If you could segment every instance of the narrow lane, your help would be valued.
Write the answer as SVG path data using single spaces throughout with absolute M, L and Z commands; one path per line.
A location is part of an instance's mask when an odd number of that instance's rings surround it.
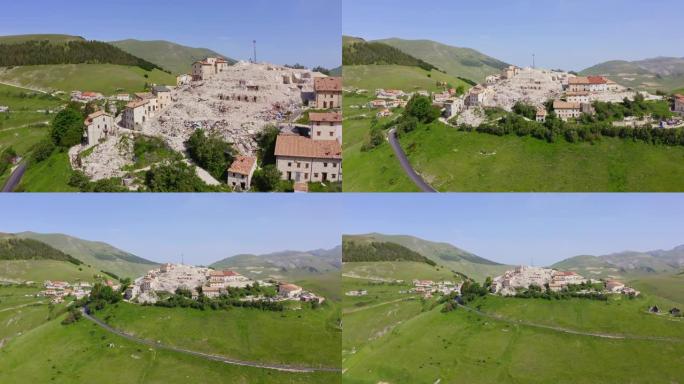
M 438 192 L 434 188 L 427 183 L 412 167 L 409 161 L 399 143 L 396 137 L 396 128 L 391 128 L 388 134 L 388 138 L 391 145 L 405 172 L 412 180 L 421 190 L 423 192 Z
M 25 172 L 26 168 L 26 162 L 22 161 L 12 173 L 7 181 L 3 187 L 2 192 L 13 192 L 21 180 Z

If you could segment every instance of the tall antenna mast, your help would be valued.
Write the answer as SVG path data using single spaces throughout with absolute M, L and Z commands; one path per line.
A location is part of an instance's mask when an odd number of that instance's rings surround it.
M 532 55 L 533 61 L 533 69 L 536 68 L 535 56 L 534 52 Z
M 182 252 L 181 257 L 181 264 L 184 265 L 184 255 Z
M 254 58 L 253 57 L 254 63 L 257 63 L 257 59 L 256 44 L 256 40 L 253 40 L 253 44 Z

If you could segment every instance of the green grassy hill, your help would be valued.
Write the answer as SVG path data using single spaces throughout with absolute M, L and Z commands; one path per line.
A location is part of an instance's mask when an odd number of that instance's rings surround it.
M 95 380 L 99 383 L 143 382 L 148 383 L 187 383 L 201 377 L 203 381 L 215 383 L 287 383 L 306 384 L 339 382 L 338 373 L 292 373 L 236 366 L 138 344 L 107 332 L 84 319 L 70 326 L 64 326 L 59 323 L 61 318 L 41 325 L 4 345 L 0 352 L 0 382 L 15 383 L 22 382 L 89 383 Z
M 160 40 L 154 41 L 144 41 L 132 39 L 113 41 L 109 43 L 133 55 L 141 58 L 158 65 L 173 72 L 174 74 L 189 73 L 193 62 L 208 57 L 223 57 L 231 63 L 235 61 L 226 56 L 206 48 L 197 48 L 189 47 L 167 41 Z
M 469 48 L 465 48 L 455 47 L 429 40 L 406 40 L 396 38 L 377 40 L 377 41 L 397 48 L 407 53 L 412 56 L 423 60 L 434 65 L 452 76 L 466 78 L 478 83 L 483 82 L 486 76 L 498 73 L 508 64 Z
M 441 191 L 483 192 L 487 191 L 588 192 L 646 191 L 671 192 L 684 190 L 684 169 L 681 165 L 684 158 L 684 148 L 654 145 L 615 138 L 605 138 L 593 143 L 569 143 L 563 140 L 550 143 L 530 137 L 502 136 L 463 132 L 440 123 L 434 123 L 427 127 L 418 129 L 402 136 L 400 141 L 412 165 L 432 186 Z M 376 174 L 386 160 L 382 152 L 374 150 L 365 154 L 363 167 L 354 170 L 356 178 L 368 182 L 345 185 L 345 191 L 380 191 L 389 192 L 404 191 L 405 184 L 379 184 L 367 175 Z M 347 136 L 356 134 L 347 129 Z
M 345 279 L 350 278 L 356 280 L 377 280 L 382 279 L 411 281 L 415 279 L 434 280 L 458 280 L 462 278 L 461 276 L 448 269 L 443 266 L 434 266 L 421 262 L 403 261 L 405 262 L 393 262 L 386 261 L 382 262 L 361 262 L 345 263 L 341 272 L 345 275 Z
M 348 263 L 351 262 L 386 262 L 391 261 L 395 262 L 408 261 L 413 262 L 426 263 L 434 266 L 435 262 L 420 254 L 399 244 L 388 242 L 374 241 L 371 239 L 359 236 L 343 236 L 343 261 Z
M 87 281 L 91 282 L 95 280 L 95 275 L 102 275 L 101 270 L 85 264 L 77 265 L 65 261 L 47 260 L 0 260 L 0 280 L 9 282 L 20 283 L 26 281 L 42 282 L 46 280 L 79 281 Z
M 67 262 L 77 265 L 82 264 L 82 261 L 57 249 L 43 242 L 27 238 L 22 238 L 7 234 L 2 234 L 0 237 L 0 260 L 51 260 Z
M 372 92 L 376 89 L 380 88 L 385 89 L 401 89 L 408 92 L 417 90 L 438 91 L 443 90 L 443 87 L 438 86 L 436 82 L 443 82 L 451 85 L 455 87 L 462 85 L 467 89 L 470 85 L 459 79 L 453 76 L 436 71 L 427 71 L 421 68 L 413 66 L 387 65 L 354 65 L 354 66 L 343 66 L 343 75 L 345 87 L 352 87 L 366 89 Z
M 228 310 L 209 310 L 205 311 L 183 308 L 146 307 L 134 304 L 122 303 L 97 313 L 98 317 L 107 321 L 110 325 L 145 339 L 158 340 L 167 345 L 180 346 L 198 351 L 217 354 L 233 358 L 261 362 L 335 367 L 340 365 L 340 350 L 341 330 L 337 325 L 339 318 L 339 309 L 334 302 L 315 310 L 308 308 L 278 312 L 246 308 L 232 308 Z
M 582 255 L 569 258 L 556 263 L 551 266 L 551 268 L 568 271 L 574 271 L 585 277 L 591 278 L 614 277 L 621 276 L 623 273 L 619 267 L 606 261 L 601 259 L 600 257 L 588 255 Z
M 343 38 L 343 49 L 342 54 L 343 62 L 343 66 L 364 65 L 390 65 L 413 66 L 429 71 L 438 69 L 433 65 L 410 55 L 392 46 L 378 42 L 367 42 L 357 38 Z
M 139 67 L 108 64 L 62 64 L 58 65 L 43 65 L 15 67 L 11 69 L 0 69 L 0 81 L 15 85 L 41 89 L 46 91 L 55 90 L 70 92 L 76 90 L 101 92 L 108 95 L 118 92 L 129 93 L 143 91 L 145 83 L 151 83 L 172 85 L 176 83 L 175 77 L 159 70 L 146 71 Z
M 482 281 L 488 276 L 496 276 L 510 267 L 506 265 L 500 264 L 483 258 L 466 251 L 460 249 L 450 244 L 430 241 L 411 236 L 399 235 L 391 235 L 372 233 L 373 234 L 357 235 L 357 237 L 378 241 L 395 243 L 414 251 L 433 261 L 439 265 L 443 265 L 449 269 L 463 274 L 478 281 Z M 347 239 L 354 237 L 346 236 Z
M 345 356 L 343 365 L 346 370 L 343 376 L 344 383 L 376 383 L 380 382 L 403 383 L 465 382 L 482 383 L 582 383 L 615 382 L 645 383 L 656 382 L 677 382 L 680 378 L 679 361 L 684 349 L 684 343 L 629 340 L 615 340 L 569 334 L 484 318 L 460 309 L 447 313 L 441 313 L 438 307 L 404 320 L 384 336 L 376 338 L 353 353 Z M 520 305 L 531 305 L 529 301 L 515 299 L 507 304 L 523 315 L 532 309 Z M 568 320 L 572 321 L 582 315 L 572 313 Z M 594 308 L 587 308 L 580 313 L 588 315 Z M 618 317 L 612 321 L 622 325 Z M 567 369 L 570 361 L 573 369 Z M 617 333 L 623 329 L 612 329 Z
M 23 35 L 14 35 L 0 36 L 0 44 L 15 44 L 24 43 L 30 41 L 47 41 L 54 44 L 61 44 L 66 43 L 72 41 L 85 41 L 84 37 L 70 35 L 60 34 L 27 34 Z
M 31 232 L 16 233 L 18 237 L 37 240 L 47 244 L 79 259 L 86 264 L 108 272 L 112 272 L 121 277 L 137 278 L 156 266 L 158 264 L 142 258 L 116 248 L 108 244 L 101 242 L 85 240 L 62 234 L 42 234 Z

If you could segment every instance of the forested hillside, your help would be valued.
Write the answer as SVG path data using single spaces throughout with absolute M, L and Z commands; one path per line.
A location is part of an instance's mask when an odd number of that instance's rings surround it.
M 57 44 L 46 41 L 29 41 L 12 44 L 0 44 L 0 67 L 22 66 L 29 65 L 72 64 L 112 64 L 132 66 L 137 66 L 146 70 L 163 69 L 157 65 L 132 55 L 110 44 L 96 41 L 70 41 L 63 44 Z
M 30 239 L 24 239 L 11 237 L 0 238 L 0 260 L 50 260 L 67 261 L 77 265 L 82 264 L 81 261 L 54 248 L 44 243 Z
M 428 71 L 437 70 L 435 66 L 407 54 L 398 49 L 382 43 L 359 41 L 354 41 L 343 46 L 343 65 L 391 65 L 416 66 Z
M 398 244 L 386 242 L 371 242 L 361 243 L 353 241 L 343 241 L 343 262 L 394 261 L 406 261 L 423 262 L 435 266 L 435 262 L 423 256 L 418 253 Z

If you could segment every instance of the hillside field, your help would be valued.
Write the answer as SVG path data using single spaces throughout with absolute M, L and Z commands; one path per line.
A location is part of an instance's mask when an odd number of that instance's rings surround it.
M 401 89 L 407 92 L 420 90 L 435 91 L 439 91 L 442 89 L 435 84 L 439 81 L 448 83 L 455 87 L 462 85 L 467 89 L 471 86 L 457 78 L 437 71 L 427 71 L 417 67 L 393 65 L 355 65 L 353 66 L 344 66 L 343 70 L 344 86 L 367 89 L 372 95 L 377 88 L 390 89 Z
M 684 191 L 684 147 L 659 146 L 613 138 L 605 138 L 595 143 L 569 143 L 563 140 L 549 143 L 530 137 L 505 136 L 501 137 L 487 134 L 462 132 L 440 123 L 433 123 L 401 137 L 400 141 L 412 165 L 432 186 L 441 191 L 498 191 L 581 192 L 604 191 L 618 192 L 639 191 Z M 376 149 L 367 154 L 364 168 L 351 171 L 357 174 L 374 174 L 384 163 L 380 152 Z M 375 189 L 378 183 L 356 184 L 351 185 L 353 191 L 403 191 L 400 185 L 387 185 L 382 189 Z M 350 166 L 346 166 L 346 171 L 350 173 Z
M 21 382 L 88 383 L 95 380 L 99 383 L 188 383 L 200 377 L 202 381 L 217 383 L 266 383 L 339 383 L 339 373 L 293 373 L 237 366 L 137 344 L 107 332 L 85 319 L 68 326 L 60 325 L 60 318 L 39 326 L 6 344 L 0 351 L 0 382 Z
M 74 90 L 94 91 L 109 95 L 119 92 L 131 93 L 144 91 L 144 83 L 152 83 L 168 85 L 174 85 L 176 81 L 174 76 L 158 70 L 146 71 L 139 67 L 105 64 L 65 64 L 61 65 L 43 65 L 15 67 L 11 69 L 0 70 L 0 82 L 4 82 L 46 90 L 60 90 L 68 93 Z
M 398 262 L 389 261 L 385 262 L 350 262 L 344 263 L 342 273 L 346 276 L 352 275 L 356 276 L 362 280 L 372 280 L 375 278 L 381 278 L 395 280 L 402 280 L 410 282 L 414 279 L 449 280 L 455 281 L 459 278 L 448 269 L 442 266 L 433 267 L 428 264 L 420 262 Z
M 41 284 L 46 280 L 63 280 L 71 282 L 82 280 L 83 281 L 93 281 L 96 274 L 101 274 L 101 271 L 84 264 L 78 266 L 69 262 L 53 260 L 0 260 L 0 280 L 15 281 L 13 282 L 33 281 Z
M 48 158 L 41 162 L 28 167 L 17 189 L 21 191 L 30 192 L 78 192 L 77 188 L 68 185 L 68 181 L 72 173 L 72 170 L 69 162 L 67 153 L 56 151 Z
M 341 331 L 336 325 L 339 318 L 339 313 L 335 305 L 325 306 L 318 310 L 306 309 L 278 312 L 246 308 L 232 308 L 228 310 L 208 310 L 204 311 L 187 308 L 166 308 L 125 303 L 119 303 L 95 314 L 112 326 L 145 339 L 158 340 L 167 345 L 180 346 L 194 350 L 212 353 L 239 359 L 275 363 L 332 367 L 339 366 Z

